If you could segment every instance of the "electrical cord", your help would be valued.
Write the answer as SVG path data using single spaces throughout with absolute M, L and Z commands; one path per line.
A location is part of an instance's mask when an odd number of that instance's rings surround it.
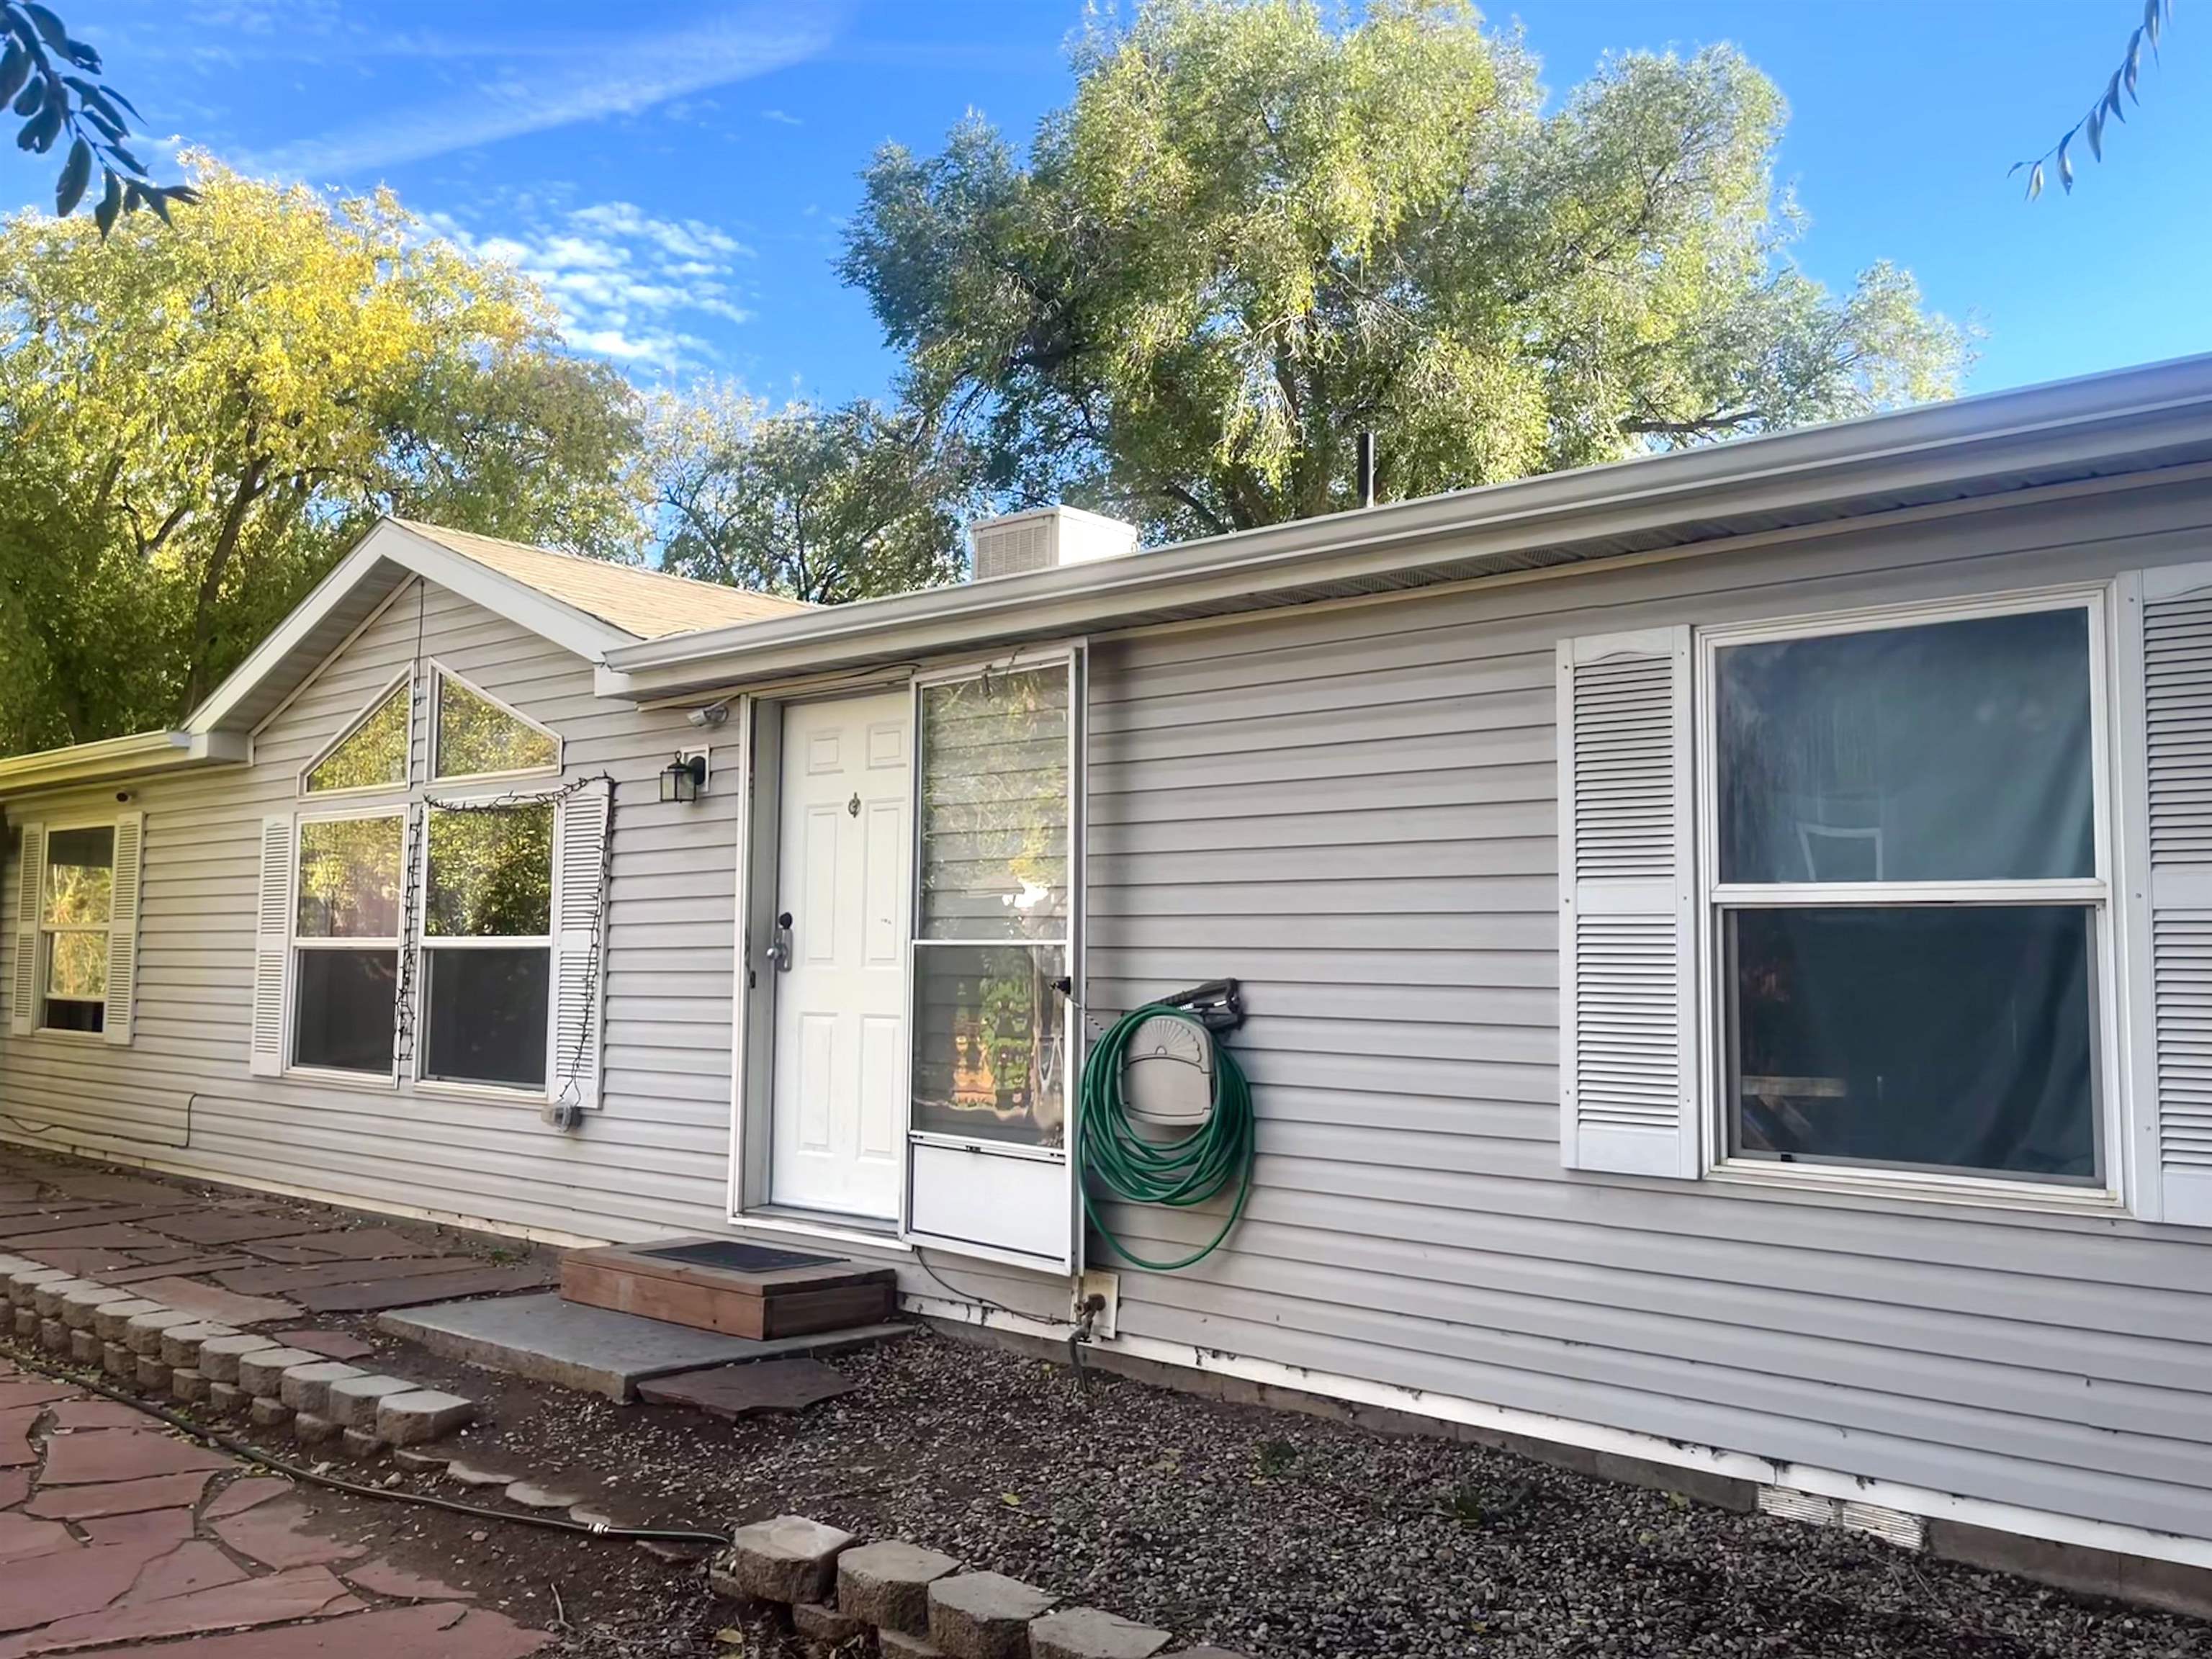
M 307 1484 L 362 1498 L 435 1510 L 475 1518 L 628 1542 L 661 1542 L 730 1547 L 733 1540 L 726 1534 L 678 1528 L 626 1528 L 522 1512 L 493 1510 L 427 1494 L 404 1492 L 350 1481 L 283 1460 L 251 1443 L 204 1427 L 186 1417 L 112 1388 L 75 1369 L 58 1365 L 17 1352 L 10 1356 L 15 1362 L 49 1377 L 82 1388 L 158 1419 L 208 1445 Z
M 1218 1250 L 1241 1218 L 1252 1189 L 1255 1123 L 1249 1081 L 1227 1047 L 1215 1043 L 1212 1108 L 1205 1124 L 1185 1137 L 1163 1143 L 1139 1135 L 1130 1119 L 1122 1090 L 1123 1055 L 1139 1025 L 1150 1019 L 1170 1017 L 1205 1030 L 1204 1021 L 1184 1008 L 1151 1004 L 1124 1015 L 1097 1042 L 1086 1060 L 1080 1084 L 1079 1139 L 1084 1210 L 1090 1224 L 1116 1254 L 1139 1268 L 1169 1273 L 1192 1267 Z M 1136 1203 L 1186 1208 L 1206 1203 L 1233 1181 L 1238 1184 L 1235 1203 L 1214 1237 L 1194 1253 L 1173 1261 L 1152 1261 L 1136 1254 L 1109 1229 L 1094 1199 L 1093 1182 L 1112 1196 Z

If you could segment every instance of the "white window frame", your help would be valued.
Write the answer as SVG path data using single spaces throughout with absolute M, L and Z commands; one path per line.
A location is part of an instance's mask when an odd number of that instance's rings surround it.
M 428 933 L 428 896 L 431 876 L 431 820 L 441 810 L 501 804 L 520 809 L 544 803 L 553 815 L 553 844 L 548 854 L 549 928 L 556 919 L 560 896 L 557 887 L 560 808 L 550 792 L 544 796 L 508 800 L 504 792 L 494 790 L 475 796 L 455 796 L 421 805 L 420 870 L 411 926 L 415 962 L 410 1013 L 415 1036 L 406 1073 L 413 1093 L 540 1105 L 549 1100 L 558 1080 L 558 1056 L 555 1050 L 558 987 L 553 983 L 556 938 L 552 931 L 539 936 L 455 937 Z M 546 1082 L 541 1088 L 433 1079 L 424 1073 L 427 1040 L 428 955 L 433 950 L 542 949 L 549 963 L 545 1037 Z
M 299 1063 L 297 1027 L 302 1005 L 297 954 L 303 950 L 389 950 L 398 963 L 404 943 L 406 874 L 412 807 L 402 801 L 343 810 L 305 811 L 295 815 L 292 830 L 292 859 L 286 911 L 286 956 L 284 999 L 284 1075 L 321 1082 L 384 1090 L 397 1089 L 400 1076 L 396 1004 L 394 1009 L 391 1065 L 387 1074 Z M 303 842 L 306 828 L 312 823 L 354 822 L 387 817 L 400 821 L 401 932 L 390 936 L 301 937 L 298 928 L 298 900 L 304 862 Z M 329 791 L 315 798 L 328 799 Z
M 430 787 L 448 784 L 474 785 L 495 781 L 555 776 L 564 771 L 566 745 L 561 734 L 529 716 L 434 657 L 428 659 L 428 694 L 426 698 L 425 776 Z M 491 704 L 519 723 L 551 740 L 554 755 L 551 763 L 541 766 L 495 772 L 443 774 L 440 770 L 439 738 L 444 685 L 447 678 L 459 684 L 472 695 Z
M 412 665 L 392 678 L 341 728 L 340 732 L 301 766 L 295 778 L 295 793 L 301 800 L 319 803 L 367 799 L 406 792 L 413 783 L 413 760 L 417 738 L 417 698 L 413 689 Z M 396 690 L 404 686 L 407 690 L 407 732 L 403 754 L 403 770 L 401 779 L 338 789 L 309 790 L 308 776 L 361 731 Z
M 2112 1212 L 2124 1208 L 2129 1162 L 2126 1027 L 2121 994 L 2124 920 L 2116 899 L 2114 813 L 2115 616 L 2111 585 L 2089 583 L 1712 626 L 1697 630 L 1694 659 L 1698 1018 L 1705 1058 L 1700 1068 L 1700 1105 L 1706 1174 L 1715 1179 L 1796 1188 L 2048 1210 Z M 1917 907 L 1945 903 L 2080 905 L 2090 911 L 2099 1184 L 2063 1184 L 2017 1177 L 1729 1157 L 1727 1077 L 1731 1064 L 1722 920 L 1726 909 L 1747 908 Z M 1723 884 L 1719 879 L 1718 656 L 1729 647 L 2068 609 L 2086 611 L 2088 627 L 2095 875 L 2090 878 L 1954 882 Z
M 52 1026 L 46 1023 L 49 1004 L 57 1000 L 51 994 L 53 937 L 60 933 L 96 933 L 105 941 L 112 931 L 112 896 L 110 921 L 97 925 L 49 925 L 45 917 L 46 882 L 52 860 L 52 842 L 54 834 L 105 828 L 111 832 L 111 883 L 112 879 L 116 820 L 112 816 L 94 816 L 44 821 L 40 846 L 37 913 L 33 919 L 36 939 L 33 988 L 36 1003 L 32 1033 L 39 1037 L 75 1042 L 105 1043 L 105 1014 L 101 1029 L 89 1031 Z

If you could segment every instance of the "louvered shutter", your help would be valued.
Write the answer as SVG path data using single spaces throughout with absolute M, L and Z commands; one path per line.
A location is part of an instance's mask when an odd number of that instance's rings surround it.
M 593 783 L 562 802 L 558 811 L 556 835 L 552 1047 L 548 1073 L 550 1098 L 555 1103 L 593 1109 L 599 1105 L 601 1068 L 601 1011 L 604 1003 L 605 938 L 611 799 L 605 783 Z
M 2212 1227 L 2212 564 L 2145 573 L 2141 587 L 2142 757 L 2142 838 L 2136 845 L 2148 854 L 2148 995 L 2145 999 L 2153 1054 L 2142 1144 L 2156 1179 L 2142 1182 L 2143 1212 L 2168 1222 Z
M 257 1076 L 282 1075 L 287 1058 L 285 992 L 289 975 L 289 933 L 295 842 L 293 818 L 286 815 L 264 817 L 262 833 L 251 1035 L 251 1072 Z
M 131 1042 L 136 980 L 136 957 L 140 907 L 144 816 L 142 811 L 125 811 L 117 817 L 112 848 L 112 876 L 103 1031 L 106 1043 L 125 1046 Z
M 1679 628 L 1565 640 L 1558 646 L 1561 902 L 1562 1158 L 1569 1169 L 1694 1179 L 1701 1171 L 1697 1092 L 1690 631 Z
M 30 821 L 22 826 L 20 842 L 11 998 L 11 1030 L 15 1036 L 28 1035 L 38 1025 L 40 926 L 46 840 L 43 823 Z

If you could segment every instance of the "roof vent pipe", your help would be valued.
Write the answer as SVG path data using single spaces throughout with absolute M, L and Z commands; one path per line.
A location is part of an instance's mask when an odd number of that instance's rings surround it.
M 1371 507 L 1376 505 L 1376 433 L 1371 429 L 1363 429 L 1356 434 L 1356 470 L 1358 500 L 1361 507 Z

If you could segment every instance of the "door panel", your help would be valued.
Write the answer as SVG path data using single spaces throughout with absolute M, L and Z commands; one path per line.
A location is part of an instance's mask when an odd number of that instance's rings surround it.
M 778 908 L 792 915 L 792 968 L 775 975 L 775 1051 L 769 1197 L 777 1204 L 860 1218 L 896 1219 L 899 1212 L 906 1020 L 903 945 L 909 877 L 908 695 L 900 692 L 787 707 L 784 714 Z

